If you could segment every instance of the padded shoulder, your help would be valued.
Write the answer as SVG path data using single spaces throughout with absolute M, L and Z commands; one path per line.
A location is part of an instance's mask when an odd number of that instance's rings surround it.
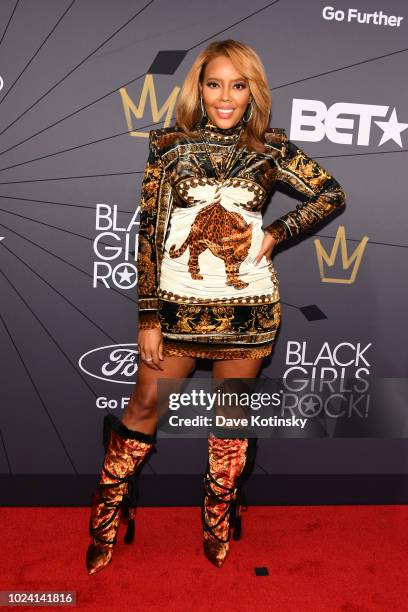
M 287 138 L 284 128 L 270 127 L 265 131 L 265 144 L 275 149 L 281 149 L 283 143 Z
M 180 137 L 181 129 L 174 125 L 172 126 L 166 127 L 150 130 L 149 135 L 149 139 L 155 147 L 159 155 L 161 155 L 168 151 Z

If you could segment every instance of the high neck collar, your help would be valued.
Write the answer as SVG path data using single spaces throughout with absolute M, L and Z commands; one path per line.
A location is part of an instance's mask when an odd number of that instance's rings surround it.
M 206 115 L 199 121 L 199 126 L 205 131 L 206 135 L 210 137 L 230 139 L 236 138 L 239 134 L 241 130 L 245 128 L 245 123 L 242 118 L 237 124 L 229 128 L 222 128 L 213 123 L 211 119 Z

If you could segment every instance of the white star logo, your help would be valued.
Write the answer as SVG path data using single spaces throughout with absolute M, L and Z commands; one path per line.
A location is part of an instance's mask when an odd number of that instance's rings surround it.
M 392 140 L 402 148 L 401 132 L 408 128 L 408 124 L 399 122 L 398 123 L 395 106 L 388 121 L 375 121 L 376 124 L 383 130 L 383 134 L 379 145 L 380 146 L 389 140 Z
M 118 272 L 118 276 L 120 277 L 120 283 L 123 284 L 125 280 L 128 283 L 132 282 L 131 281 L 131 277 L 135 275 L 135 272 L 129 272 L 129 268 L 126 266 L 122 272 Z
M 319 402 L 311 397 L 309 397 L 309 399 L 303 402 L 302 403 L 303 413 L 308 415 L 311 416 L 315 413 L 315 408 L 316 404 L 318 407 L 319 403 Z

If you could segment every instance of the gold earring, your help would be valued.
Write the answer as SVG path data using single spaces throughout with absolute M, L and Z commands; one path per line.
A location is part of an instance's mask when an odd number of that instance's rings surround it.
M 243 120 L 243 121 L 247 123 L 251 119 L 252 115 L 253 106 L 252 104 L 252 100 L 251 100 L 246 110 L 247 112 L 248 107 L 250 107 L 250 113 L 248 117 L 246 118 L 245 119 L 246 112 L 244 113 Z
M 200 95 L 200 104 L 201 106 L 202 118 L 206 117 L 206 112 L 203 104 L 202 95 Z

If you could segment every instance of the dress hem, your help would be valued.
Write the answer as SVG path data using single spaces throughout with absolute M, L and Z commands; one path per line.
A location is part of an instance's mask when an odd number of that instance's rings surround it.
M 202 358 L 225 360 L 234 359 L 256 359 L 270 355 L 273 347 L 273 342 L 261 347 L 240 347 L 212 346 L 206 344 L 194 342 L 174 342 L 165 338 L 163 340 L 163 354 L 169 356 L 177 356 L 181 357 L 188 356 Z

